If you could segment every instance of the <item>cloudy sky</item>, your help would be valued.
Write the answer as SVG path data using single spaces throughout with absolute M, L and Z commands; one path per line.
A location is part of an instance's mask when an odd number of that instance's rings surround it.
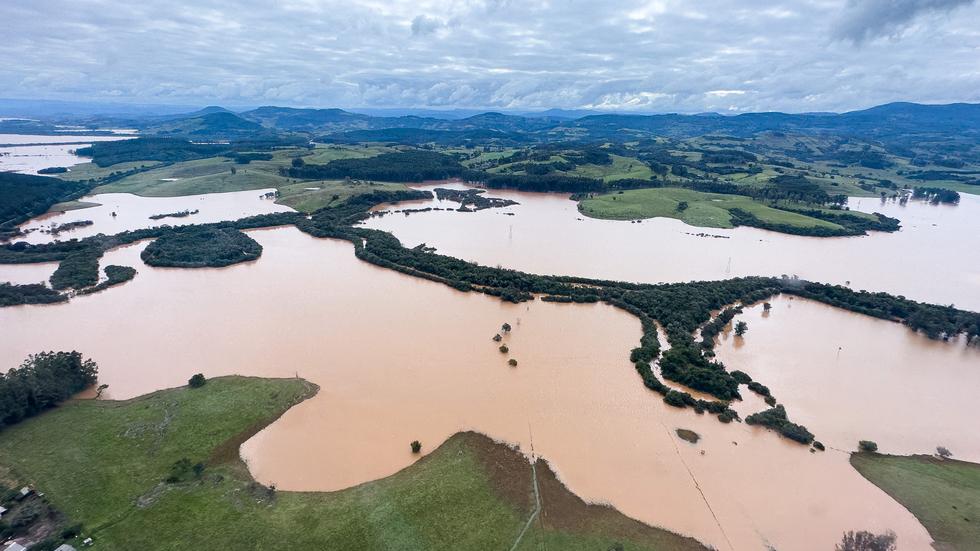
M 660 0 L 407 0 L 240 0 L 3 0 L 0 4 L 0 97 L 15 98 L 192 104 L 372 107 L 485 108 L 520 110 L 582 108 L 652 112 L 840 111 L 900 100 L 927 102 L 980 101 L 980 4 L 973 0 L 796 0 L 792 1 Z

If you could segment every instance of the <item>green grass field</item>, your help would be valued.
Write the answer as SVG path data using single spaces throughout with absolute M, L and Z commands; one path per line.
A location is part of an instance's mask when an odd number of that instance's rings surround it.
M 123 172 L 138 168 L 147 167 L 151 167 L 161 164 L 156 161 L 137 161 L 131 162 L 121 163 L 107 167 L 100 167 L 94 163 L 84 163 L 70 167 L 69 172 L 63 173 L 56 176 L 62 179 L 73 181 L 103 178 L 110 175 L 115 172 Z
M 129 193 L 149 197 L 165 197 L 261 189 L 278 187 L 289 181 L 277 174 L 279 161 L 254 162 L 247 165 L 239 165 L 224 157 L 214 157 L 205 159 L 183 162 L 135 174 L 112 183 L 95 188 L 94 193 Z
M 534 507 L 530 464 L 518 453 L 475 433 L 459 433 L 418 462 L 395 475 L 346 490 L 327 493 L 272 491 L 254 483 L 238 456 L 239 445 L 294 404 L 310 396 L 316 388 L 302 380 L 227 377 L 209 380 L 203 387 L 170 389 L 127 401 L 74 401 L 0 432 L 0 471 L 19 484 L 31 483 L 73 522 L 84 523 L 83 537 L 93 536 L 96 550 L 251 549 L 389 549 L 461 550 L 510 549 Z M 696 541 L 632 521 L 610 508 L 585 504 L 569 493 L 542 461 L 537 466 L 543 509 L 517 549 L 607 550 L 619 542 L 625 549 L 704 550 Z M 208 465 L 199 479 L 191 476 L 178 483 L 162 483 L 174 463 L 183 458 Z
M 943 460 L 929 456 L 896 456 L 875 454 L 857 453 L 851 455 L 850 462 L 863 476 L 894 498 L 918 518 L 935 541 L 934 547 L 940 551 L 980 551 L 980 465 L 954 460 Z
M 650 179 L 653 174 L 649 166 L 635 158 L 625 157 L 617 155 L 610 155 L 612 163 L 608 165 L 594 165 L 590 164 L 578 166 L 571 174 L 578 176 L 600 179 L 608 182 L 627 178 Z
M 53 204 L 48 212 L 65 212 L 74 210 L 78 210 L 100 206 L 100 203 L 81 201 L 69 201 Z
M 296 210 L 309 213 L 327 206 L 335 206 L 342 203 L 352 196 L 379 190 L 402 190 L 409 189 L 404 184 L 354 181 L 350 183 L 332 181 L 303 181 L 295 183 L 291 183 L 279 188 L 280 196 L 277 202 L 288 206 Z
M 682 188 L 651 188 L 600 195 L 582 200 L 579 204 L 579 210 L 585 215 L 596 218 L 619 220 L 644 219 L 658 217 L 675 218 L 693 226 L 720 228 L 732 228 L 729 209 L 738 208 L 749 212 L 766 222 L 803 227 L 821 226 L 840 229 L 839 225 L 810 217 L 769 207 L 748 197 L 732 195 L 705 193 Z M 678 204 L 684 201 L 688 202 L 688 209 L 681 211 L 677 209 Z

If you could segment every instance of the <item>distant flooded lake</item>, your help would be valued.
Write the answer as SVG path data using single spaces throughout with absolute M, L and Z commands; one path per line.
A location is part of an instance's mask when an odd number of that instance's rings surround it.
M 262 214 L 293 211 L 289 207 L 277 204 L 271 199 L 265 199 L 261 196 L 273 189 L 173 197 L 145 197 L 124 193 L 99 194 L 82 197 L 80 201 L 98 204 L 99 206 L 63 212 L 52 212 L 23 224 L 21 230 L 33 230 L 24 237 L 14 240 L 41 243 L 59 240 L 80 239 L 101 233 L 111 235 L 125 231 L 167 225 L 203 224 L 236 219 Z M 56 235 L 39 231 L 71 222 L 89 220 L 94 224 L 62 232 Z M 169 214 L 196 210 L 197 213 L 183 217 L 169 217 L 153 220 L 148 217 L 159 214 Z
M 851 288 L 890 292 L 920 300 L 980 311 L 980 254 L 974 253 L 980 209 L 980 196 L 964 194 L 958 207 L 911 202 L 904 206 L 892 201 L 883 204 L 878 198 L 851 198 L 851 208 L 900 218 L 903 230 L 892 234 L 876 232 L 864 237 L 820 238 L 793 236 L 744 227 L 729 230 L 693 227 L 674 219 L 656 218 L 637 223 L 592 219 L 578 213 L 575 202 L 563 195 L 489 190 L 487 194 L 517 200 L 521 205 L 468 213 L 437 211 L 390 215 L 366 221 L 366 226 L 393 232 L 409 248 L 423 242 L 443 253 L 493 267 L 497 265 L 535 273 L 569 275 L 642 282 L 675 282 L 724 279 L 741 276 L 795 274 L 815 281 L 837 284 L 850 283 Z M 453 208 L 458 204 L 433 200 L 400 204 L 397 208 L 422 208 L 430 206 Z
M 132 138 L 134 136 L 117 135 L 91 136 L 67 134 L 54 136 L 43 135 L 0 134 L 0 171 L 10 171 L 36 175 L 39 170 L 50 167 L 69 167 L 81 163 L 90 162 L 89 158 L 77 156 L 73 152 L 78 149 L 85 147 L 96 141 L 113 141 Z
M 124 398 L 185 383 L 193 373 L 304 377 L 320 385 L 320 394 L 299 406 L 243 446 L 243 455 L 258 480 L 292 490 L 335 490 L 390 474 L 413 463 L 408 443 L 418 438 L 429 452 L 455 431 L 472 429 L 531 450 L 549 460 L 570 489 L 586 499 L 610 503 L 634 518 L 693 536 L 720 549 L 832 549 L 845 530 L 896 530 L 902 549 L 929 549 L 930 537 L 910 513 L 851 469 L 844 452 L 810 453 L 807 448 L 744 424 L 723 425 L 714 418 L 667 407 L 659 396 L 645 389 L 627 357 L 640 336 L 639 321 L 607 305 L 574 305 L 534 302 L 516 305 L 378 268 L 357 260 L 347 242 L 314 239 L 291 227 L 249 232 L 266 248 L 259 261 L 224 269 L 182 270 L 149 268 L 138 261 L 142 243 L 110 251 L 102 262 L 137 266 L 135 280 L 102 293 L 76 298 L 66 305 L 0 308 L 0 357 L 8 368 L 37 350 L 78 350 L 98 361 L 110 398 Z M 490 339 L 506 321 L 515 327 L 505 341 L 519 365 L 512 369 Z M 751 320 L 747 342 L 765 342 L 765 322 Z M 774 378 L 774 391 L 798 416 L 793 393 Z M 677 439 L 675 428 L 692 429 L 703 437 L 696 446 Z M 466 214 L 455 214 L 443 232 L 455 232 Z M 780 303 L 772 319 L 789 315 L 789 307 Z M 947 357 L 937 350 L 921 360 L 928 363 Z M 478 216 L 508 218 L 490 211 Z M 0 281 L 10 267 L 0 265 Z

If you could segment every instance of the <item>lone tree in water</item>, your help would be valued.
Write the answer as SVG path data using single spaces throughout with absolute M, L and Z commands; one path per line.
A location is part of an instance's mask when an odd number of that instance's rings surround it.
M 189 379 L 188 384 L 191 388 L 199 388 L 203 386 L 206 382 L 204 375 L 200 373 L 194 375 Z
M 505 353 L 509 352 L 509 348 L 505 345 L 501 345 L 499 348 L 499 350 L 501 353 Z
M 495 342 L 500 342 L 502 339 L 501 335 L 498 333 L 499 334 L 495 334 L 495 336 L 491 339 Z
M 735 326 L 735 335 L 740 337 L 744 335 L 748 329 L 748 324 L 744 321 L 738 321 Z
M 512 328 L 510 324 L 508 323 L 504 323 L 501 328 L 503 332 L 510 332 Z
M 421 447 L 422 447 L 421 443 L 417 440 L 413 441 L 410 445 L 411 447 L 412 453 L 416 454 L 420 453 Z
M 508 365 L 512 367 L 516 367 L 518 364 L 517 360 L 512 358 L 508 360 Z
M 767 302 L 764 302 L 763 305 L 764 311 L 768 311 L 771 310 L 772 306 L 771 303 Z
M 895 533 L 891 531 L 879 535 L 866 531 L 861 531 L 855 532 L 851 531 L 844 534 L 842 542 L 836 546 L 836 551 L 893 551 L 897 549 L 896 541 L 897 537 Z

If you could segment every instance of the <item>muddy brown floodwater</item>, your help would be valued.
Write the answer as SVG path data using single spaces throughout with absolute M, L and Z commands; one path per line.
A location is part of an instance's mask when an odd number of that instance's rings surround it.
M 938 304 L 952 304 L 980 312 L 980 254 L 974 253 L 980 209 L 980 196 L 963 193 L 959 206 L 934 205 L 913 201 L 903 206 L 892 200 L 884 204 L 878 198 L 851 198 L 850 205 L 857 210 L 881 213 L 901 219 L 903 230 L 893 233 L 872 232 L 869 236 L 840 238 L 816 238 L 787 235 L 752 228 L 720 229 L 694 227 L 674 219 L 654 218 L 637 223 L 586 218 L 566 195 L 489 190 L 488 195 L 517 200 L 521 205 L 468 213 L 437 211 L 374 218 L 365 223 L 370 227 L 391 231 L 409 248 L 424 242 L 441 253 L 491 266 L 498 265 L 535 273 L 569 275 L 651 283 L 726 279 L 739 276 L 795 274 L 814 281 L 837 284 L 850 283 L 851 288 L 884 291 Z M 453 208 L 458 204 L 437 200 L 401 204 L 398 208 L 435 206 Z
M 633 518 L 693 536 L 720 549 L 832 549 L 845 530 L 896 530 L 903 549 L 929 549 L 930 537 L 910 513 L 850 468 L 847 454 L 833 450 L 815 454 L 764 431 L 741 424 L 723 425 L 713 417 L 670 408 L 642 385 L 627 356 L 640 337 L 639 321 L 607 304 L 577 305 L 535 302 L 516 305 L 378 268 L 357 260 L 347 242 L 314 239 L 291 227 L 250 232 L 265 248 L 258 261 L 223 269 L 154 269 L 139 263 L 140 243 L 108 252 L 102 263 L 129 264 L 140 269 L 135 280 L 102 293 L 75 298 L 68 304 L 0 309 L 0 356 L 8 368 L 36 350 L 76 349 L 97 360 L 110 397 L 123 398 L 185 383 L 193 373 L 305 377 L 321 386 L 320 394 L 295 408 L 243 446 L 243 455 L 257 479 L 290 490 L 335 490 L 394 473 L 414 462 L 408 444 L 418 438 L 429 452 L 455 431 L 472 429 L 531 450 L 550 461 L 569 488 L 587 500 L 610 503 Z M 505 339 L 511 354 L 501 354 L 491 338 L 505 321 L 515 328 Z M 695 446 L 676 437 L 675 428 L 695 430 L 702 438 Z M 520 361 L 515 369 L 507 365 L 508 356 Z
M 99 194 L 82 197 L 79 201 L 96 204 L 97 206 L 82 209 L 47 213 L 20 226 L 23 231 L 33 230 L 24 237 L 16 240 L 32 243 L 42 243 L 58 240 L 80 239 L 101 233 L 109 235 L 131 230 L 167 225 L 200 224 L 239 219 L 244 217 L 275 212 L 290 212 L 294 209 L 261 197 L 274 189 L 245 191 L 171 197 L 143 197 L 126 193 Z M 93 221 L 92 225 L 80 227 L 54 235 L 40 231 L 58 225 L 85 220 Z M 152 221 L 149 216 L 195 210 L 200 212 L 184 217 L 168 217 Z
M 975 398 L 980 385 L 980 347 L 931 340 L 901 325 L 851 313 L 801 298 L 779 297 L 771 301 L 772 309 L 767 315 L 761 304 L 748 308 L 733 321 L 745 320 L 750 330 L 740 339 L 729 330 L 721 335 L 717 354 L 730 370 L 740 369 L 767 385 L 795 421 L 807 426 L 824 444 L 854 451 L 859 440 L 874 440 L 883 453 L 902 454 L 935 453 L 937 445 L 949 448 L 957 459 L 980 463 L 980 433 L 976 429 Z

